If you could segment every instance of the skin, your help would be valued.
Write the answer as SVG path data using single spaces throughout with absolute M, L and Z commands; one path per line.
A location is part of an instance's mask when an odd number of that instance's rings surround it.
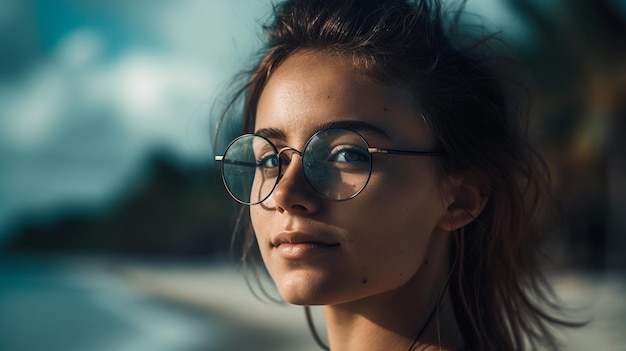
M 331 349 L 336 350 L 407 350 L 425 322 L 443 288 L 448 271 L 449 237 L 459 182 L 438 177 L 432 158 L 391 155 L 374 155 L 372 175 L 366 188 L 353 199 L 341 202 L 328 201 L 316 194 L 303 178 L 300 155 L 295 154 L 270 198 L 261 204 L 250 207 L 250 215 L 264 262 L 283 298 L 289 303 L 303 305 L 323 305 Z M 288 57 L 271 75 L 260 97 L 255 124 L 255 131 L 270 138 L 279 149 L 287 146 L 301 150 L 308 139 L 324 126 L 335 123 L 357 122 L 371 127 L 357 129 L 373 147 L 428 151 L 432 149 L 432 139 L 410 92 L 403 88 L 380 84 L 368 79 L 348 62 L 335 55 L 303 51 Z M 436 322 L 430 323 L 423 334 L 424 346 L 434 343 L 453 349 L 462 347 L 462 341 L 446 294 Z M 278 235 L 307 235 L 330 245 L 322 248 L 298 244 L 291 252 L 302 249 L 303 254 L 286 257 L 277 240 Z M 436 324 L 444 325 L 437 331 Z

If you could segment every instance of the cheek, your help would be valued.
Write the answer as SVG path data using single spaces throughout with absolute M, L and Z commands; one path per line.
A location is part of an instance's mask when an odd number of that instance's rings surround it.
M 262 253 L 266 242 L 267 233 L 271 230 L 270 225 L 271 222 L 268 213 L 270 211 L 263 210 L 260 205 L 253 205 L 255 206 L 250 206 L 249 213 L 252 226 L 254 232 L 258 243 Z
M 363 193 L 356 198 L 352 208 L 347 209 L 345 218 L 351 218 L 353 230 L 351 234 L 355 243 L 362 247 L 363 252 L 369 252 L 376 264 L 384 266 L 393 265 L 396 270 L 404 265 L 414 268 L 414 264 L 421 264 L 430 237 L 444 212 L 439 193 L 431 177 L 425 177 L 424 182 L 411 178 L 402 176 L 395 179 L 391 176 L 372 177 L 371 182 Z
M 260 230 L 268 224 L 269 217 L 271 210 L 275 208 L 275 202 L 273 192 L 268 198 L 261 203 L 255 205 L 249 206 L 249 211 L 253 226 L 255 230 Z
M 398 271 L 407 267 L 411 269 L 420 264 L 424 255 L 430 237 L 433 232 L 434 226 L 430 218 L 425 218 L 415 211 L 405 211 L 400 209 L 395 213 L 379 213 L 370 215 L 355 227 L 351 234 L 351 238 L 355 246 L 355 255 L 362 256 L 363 263 L 369 266 L 374 265 L 388 271 Z
M 349 258 L 343 267 L 336 267 L 336 273 L 344 273 L 342 288 L 337 287 L 337 293 L 345 290 L 348 296 L 345 300 L 378 294 L 401 287 L 417 275 L 424 261 L 424 256 L 430 233 L 420 233 L 401 228 L 388 227 L 383 231 L 371 225 L 367 227 L 359 228 L 359 237 L 352 241 L 352 245 L 345 248 L 351 251 L 347 254 Z
M 345 213 L 344 226 L 348 231 L 349 241 L 356 246 L 354 253 L 385 253 L 388 259 L 394 255 L 401 256 L 408 253 L 415 253 L 427 239 L 432 231 L 432 222 L 417 210 L 399 207 L 397 201 L 386 201 L 381 199 L 373 212 L 370 207 L 364 208 L 360 212 L 358 208 L 352 208 Z M 357 216 L 351 214 L 359 212 Z
M 430 232 L 445 212 L 440 192 L 436 184 L 435 179 L 430 169 L 422 167 L 417 169 L 403 171 L 372 174 L 370 182 L 360 196 L 362 201 L 358 210 L 360 218 L 370 221 L 380 221 L 387 229 L 388 235 L 393 235 L 393 232 L 410 230 L 416 232 L 426 231 Z
M 275 208 L 276 203 L 275 203 L 273 191 L 268 198 L 262 202 L 259 206 L 264 207 L 271 209 Z

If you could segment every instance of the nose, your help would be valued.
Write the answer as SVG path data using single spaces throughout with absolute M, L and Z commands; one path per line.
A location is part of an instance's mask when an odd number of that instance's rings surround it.
M 290 148 L 284 148 L 279 151 L 279 156 L 282 162 L 281 177 L 273 192 L 274 201 L 276 210 L 281 213 L 286 212 L 292 214 L 309 215 L 318 211 L 320 204 L 320 198 L 309 185 L 304 175 L 302 168 L 302 153 L 296 149 Z

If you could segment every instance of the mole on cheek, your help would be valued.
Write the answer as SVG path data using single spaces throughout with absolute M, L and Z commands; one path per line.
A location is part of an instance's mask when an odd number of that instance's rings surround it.
M 361 282 L 363 284 L 367 284 L 368 280 L 367 278 L 363 278 Z

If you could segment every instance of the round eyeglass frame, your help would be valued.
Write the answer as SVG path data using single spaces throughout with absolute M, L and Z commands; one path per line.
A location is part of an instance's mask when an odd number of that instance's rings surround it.
M 215 155 L 215 161 L 221 163 L 221 175 L 222 181 L 228 193 L 233 199 L 242 204 L 250 206 L 262 203 L 269 198 L 282 178 L 283 174 L 283 162 L 280 155 L 285 152 L 290 151 L 297 154 L 303 159 L 300 163 L 305 180 L 314 192 L 324 199 L 335 202 L 343 202 L 354 198 L 364 190 L 370 180 L 373 167 L 373 159 L 372 154 L 415 156 L 438 157 L 443 155 L 438 151 L 420 151 L 404 150 L 374 147 L 370 146 L 366 139 L 358 132 L 350 129 L 342 128 L 328 128 L 316 132 L 308 139 L 303 148 L 304 152 L 291 147 L 284 147 L 279 150 L 276 147 L 269 139 L 263 136 L 251 133 L 241 135 L 232 140 L 225 149 L 223 155 Z M 304 155 L 310 143 L 321 134 L 331 131 L 342 131 L 355 134 L 367 147 L 367 151 L 369 155 L 369 170 L 366 180 L 359 190 L 349 197 L 339 199 L 331 198 L 318 191 L 308 178 L 305 167 L 304 159 Z M 225 176 L 224 165 L 225 158 L 230 148 L 241 139 L 250 137 L 261 138 L 271 146 L 278 160 L 278 175 L 274 184 L 268 194 L 258 201 L 254 202 L 247 202 L 240 199 L 234 194 L 229 187 Z

